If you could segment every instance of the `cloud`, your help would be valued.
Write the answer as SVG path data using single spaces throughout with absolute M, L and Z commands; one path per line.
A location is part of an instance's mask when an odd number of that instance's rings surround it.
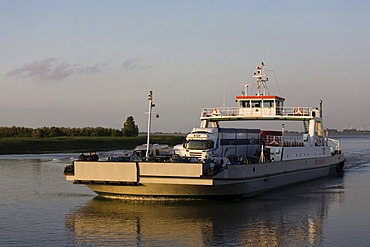
M 112 62 L 112 60 L 108 60 L 104 62 L 99 62 L 92 66 L 83 66 L 79 65 L 76 69 L 76 73 L 95 73 L 100 72 L 104 70 L 109 70 Z
M 84 66 L 80 64 L 72 64 L 66 61 L 60 62 L 54 58 L 47 58 L 40 61 L 36 61 L 26 64 L 7 73 L 8 76 L 12 76 L 20 78 L 28 78 L 33 77 L 38 78 L 44 80 L 61 80 L 66 78 L 74 74 L 86 74 L 95 73 L 99 72 L 104 69 L 108 69 L 111 61 L 100 62 L 92 66 Z
M 65 61 L 61 62 L 54 58 L 47 58 L 45 59 L 25 64 L 22 66 L 14 69 L 7 73 L 7 75 L 19 78 L 38 78 L 42 80 L 61 80 L 69 77 L 76 74 L 91 74 L 109 70 L 113 67 L 113 60 L 108 60 L 91 65 L 73 64 L 69 62 Z M 136 58 L 128 59 L 121 64 L 120 68 L 126 71 L 143 70 L 147 70 L 152 69 L 152 65 L 144 65 Z
M 152 69 L 152 66 L 150 65 L 142 65 L 139 60 L 140 59 L 134 58 L 132 59 L 128 59 L 122 64 L 122 68 L 126 71 L 141 70 L 147 70 Z
M 69 76 L 74 73 L 75 66 L 70 64 L 66 62 L 59 63 L 55 58 L 49 58 L 39 61 L 35 61 L 31 63 L 26 64 L 19 68 L 15 68 L 15 69 L 7 73 L 8 76 L 12 76 L 24 78 L 25 77 L 37 77 L 44 80 L 50 80 L 48 79 L 56 80 L 63 79 Z

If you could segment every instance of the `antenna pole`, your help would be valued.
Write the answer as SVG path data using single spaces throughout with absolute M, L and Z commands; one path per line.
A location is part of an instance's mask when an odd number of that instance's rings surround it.
M 265 65 L 263 62 L 260 64 L 262 65 L 257 67 L 256 72 L 255 72 L 253 77 L 256 78 L 257 86 L 257 96 L 266 95 L 267 84 L 266 83 L 268 80 L 265 69 Z
M 149 151 L 150 137 L 151 125 L 151 121 L 152 107 L 155 107 L 155 104 L 153 104 L 153 93 L 154 92 L 150 91 L 148 97 L 149 106 L 148 117 L 148 124 L 147 137 L 147 141 L 146 158 L 148 161 L 149 157 Z

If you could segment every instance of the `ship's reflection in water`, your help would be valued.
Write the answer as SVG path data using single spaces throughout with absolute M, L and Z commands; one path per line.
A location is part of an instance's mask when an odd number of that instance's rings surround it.
M 67 215 L 66 222 L 67 230 L 71 243 L 81 246 L 118 246 L 222 246 L 226 245 L 241 246 L 320 246 L 322 242 L 323 227 L 330 208 L 338 207 L 343 199 L 343 178 L 319 180 L 251 199 L 240 201 L 185 201 L 165 200 L 161 201 L 139 200 L 126 201 L 105 199 L 96 197 L 83 207 L 72 211 Z

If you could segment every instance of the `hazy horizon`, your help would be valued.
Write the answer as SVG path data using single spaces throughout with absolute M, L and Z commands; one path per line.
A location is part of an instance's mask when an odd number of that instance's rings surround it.
M 276 94 L 286 98 L 285 106 L 319 106 L 319 100 L 323 100 L 325 128 L 342 128 L 370 129 L 370 121 L 368 93 L 370 89 L 370 75 L 366 74 L 370 52 L 370 1 L 266 1 L 262 3 L 254 1 L 99 1 L 14 1 L 0 1 L 1 52 L 0 69 L 0 126 L 20 126 L 36 128 L 44 126 L 121 128 L 128 116 L 133 116 L 141 132 L 146 131 L 147 117 L 147 95 L 152 89 L 156 106 L 153 110 L 161 115 L 153 119 L 152 132 L 188 132 L 194 127 L 198 127 L 201 107 L 235 106 L 235 96 L 241 94 L 244 83 L 253 83 L 252 76 L 256 66 L 264 60 L 269 76 L 269 89 L 271 94 Z

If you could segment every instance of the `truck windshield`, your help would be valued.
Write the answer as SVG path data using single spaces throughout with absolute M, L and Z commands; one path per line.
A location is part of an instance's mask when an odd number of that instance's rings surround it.
M 205 150 L 214 148 L 214 142 L 211 140 L 189 140 L 185 142 L 185 148 L 188 149 Z

